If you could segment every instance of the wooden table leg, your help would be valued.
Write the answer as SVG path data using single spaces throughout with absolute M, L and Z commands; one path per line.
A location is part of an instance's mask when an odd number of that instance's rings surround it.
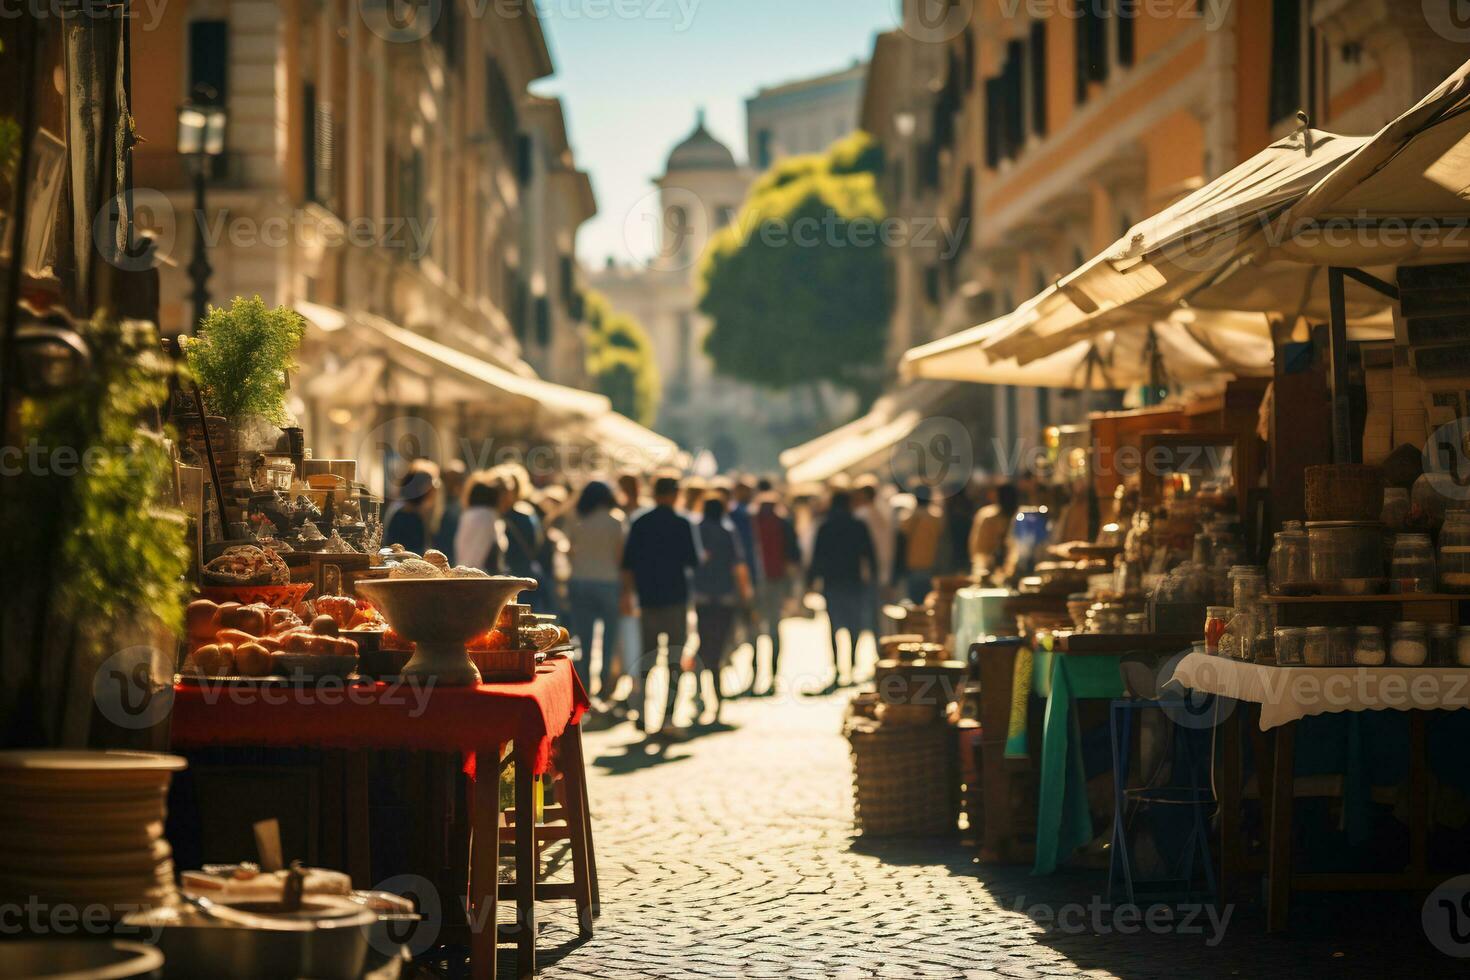
M 1236 705 L 1216 730 L 1219 741 L 1216 762 L 1218 769 L 1217 787 L 1220 834 L 1220 873 L 1218 878 L 1222 905 L 1228 905 L 1234 900 L 1243 864 L 1243 834 L 1241 817 L 1243 772 L 1240 711 L 1242 706 Z M 1216 711 L 1222 710 L 1227 702 L 1222 698 L 1216 698 Z
M 355 888 L 363 889 L 370 888 L 373 882 L 370 831 L 370 754 L 365 750 L 355 750 L 346 753 L 346 800 L 347 846 L 346 867 Z
M 1270 824 L 1268 878 L 1268 932 L 1284 932 L 1288 926 L 1292 868 L 1292 823 L 1294 799 L 1294 741 L 1297 723 L 1291 722 L 1276 728 L 1273 775 L 1270 805 Z
M 518 742 L 515 754 L 515 803 L 516 807 L 515 840 L 516 867 L 515 884 L 517 911 L 516 936 L 518 952 L 517 976 L 521 978 L 534 977 L 536 972 L 535 957 L 536 935 L 535 893 L 539 869 L 539 860 L 537 852 L 534 792 L 535 777 L 532 755 Z
M 1427 717 L 1425 711 L 1411 711 L 1410 716 L 1409 792 L 1410 812 L 1410 869 L 1413 874 L 1424 875 L 1428 869 L 1428 857 L 1427 852 L 1429 819 L 1428 786 L 1428 752 L 1426 727 Z
M 499 748 L 493 747 L 477 752 L 476 777 L 472 787 L 473 799 L 470 865 L 470 889 L 471 973 L 474 980 L 494 980 L 497 974 L 497 893 L 500 804 L 498 772 Z
M 563 802 L 568 831 L 568 841 L 572 855 L 575 900 L 578 914 L 579 932 L 584 938 L 593 935 L 592 881 L 589 857 L 588 829 L 589 825 L 584 765 L 581 751 L 579 726 L 570 726 L 559 740 L 563 787 L 566 798 Z

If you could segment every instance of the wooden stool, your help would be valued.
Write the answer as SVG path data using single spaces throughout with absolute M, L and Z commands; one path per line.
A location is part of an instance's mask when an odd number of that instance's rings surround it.
M 580 936 L 591 937 L 594 918 L 600 914 L 600 902 L 579 724 L 568 728 L 558 741 L 561 802 L 544 807 L 542 822 L 532 824 L 530 833 L 521 833 L 520 814 L 534 812 L 534 779 L 528 766 L 516 766 L 516 807 L 505 812 L 505 825 L 498 829 L 501 844 L 515 844 L 516 882 L 498 886 L 498 899 L 516 901 L 518 914 L 513 937 L 518 949 L 518 976 L 529 977 L 535 975 L 535 901 L 572 901 L 576 903 Z M 543 846 L 554 841 L 568 841 L 572 859 L 573 881 L 569 884 L 541 882 L 540 851 Z

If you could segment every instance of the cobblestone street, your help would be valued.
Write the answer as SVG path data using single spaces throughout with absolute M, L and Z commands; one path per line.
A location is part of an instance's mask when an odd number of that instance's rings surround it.
M 868 842 L 853 836 L 848 749 L 839 732 L 844 695 L 816 698 L 799 695 L 732 702 L 721 730 L 694 729 L 689 739 L 655 752 L 627 724 L 586 738 L 604 907 L 593 940 L 577 943 L 572 914 L 544 905 L 541 975 L 554 980 L 589 978 L 951 978 L 1255 976 L 1308 977 L 1447 975 L 1456 964 L 1434 952 L 1418 930 L 1418 903 L 1376 898 L 1338 899 L 1332 905 L 1300 906 L 1299 927 L 1290 939 L 1267 939 L 1257 910 L 1234 909 L 1223 923 L 1204 914 L 1151 933 L 1140 922 L 1104 909 L 1105 873 L 1079 872 L 1038 880 L 1025 868 L 980 868 L 960 840 Z M 816 689 L 828 681 L 824 637 L 811 623 L 788 622 L 787 684 Z M 1402 934 L 1384 934 L 1384 921 L 1402 924 Z M 1052 916 L 1062 916 L 1068 929 L 1049 925 Z

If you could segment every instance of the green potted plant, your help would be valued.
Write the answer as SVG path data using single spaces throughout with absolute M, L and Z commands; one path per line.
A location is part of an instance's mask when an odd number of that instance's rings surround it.
M 189 369 L 199 385 L 208 411 L 224 417 L 237 431 L 256 416 L 278 427 L 290 422 L 285 403 L 287 372 L 295 368 L 294 357 L 303 336 L 305 323 L 300 315 L 286 307 L 270 308 L 258 296 L 248 299 L 237 296 L 227 308 L 211 306 L 195 337 L 181 338 Z

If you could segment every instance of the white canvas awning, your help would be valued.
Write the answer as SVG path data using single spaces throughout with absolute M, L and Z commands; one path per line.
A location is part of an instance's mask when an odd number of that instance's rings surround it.
M 537 378 L 520 375 L 370 314 L 357 314 L 353 319 L 364 324 L 394 347 L 429 362 L 442 373 L 483 386 L 480 397 L 485 397 L 484 387 L 491 393 L 532 402 L 548 413 L 572 418 L 601 416 L 611 411 L 611 403 L 605 396 L 559 385 Z
M 948 382 L 920 381 L 905 386 L 878 399 L 867 414 L 808 442 L 783 452 L 780 457 L 781 465 L 786 468 L 788 481 L 793 484 L 823 482 L 841 474 L 854 475 L 882 468 L 887 454 L 929 417 L 940 411 L 945 402 L 954 396 L 956 385 Z
M 1268 262 L 1271 244 L 1283 234 L 1280 222 L 1285 210 L 1368 142 L 1365 138 L 1340 136 L 1318 131 L 1302 131 L 1275 143 L 1163 211 L 1135 225 L 1123 238 L 1020 308 L 1018 318 L 985 341 L 991 358 L 1017 357 L 1022 363 L 1063 351 L 1077 342 L 1140 319 L 1165 319 L 1182 307 L 1261 314 L 1327 316 L 1327 285 L 1298 263 Z M 1383 313 L 1382 298 L 1366 298 L 1349 312 L 1359 318 Z
M 1172 387 L 1184 387 L 1244 376 L 1270 376 L 1274 352 L 1269 322 L 1263 314 L 1178 311 L 1168 319 L 1155 322 L 1138 321 L 1108 330 L 1025 364 L 1013 358 L 992 358 L 984 348 L 992 332 L 1008 328 L 1007 317 L 909 351 L 901 364 L 904 375 L 913 378 L 937 378 L 990 384 L 1094 390 L 1131 388 L 1151 383 L 1155 377 L 1154 358 L 1158 361 L 1157 374 Z
M 1465 63 L 1417 104 L 1383 128 L 1310 189 L 1285 216 L 1292 232 L 1276 249 L 1278 255 L 1304 262 L 1345 267 L 1422 264 L 1470 260 L 1470 138 L 1470 62 Z

